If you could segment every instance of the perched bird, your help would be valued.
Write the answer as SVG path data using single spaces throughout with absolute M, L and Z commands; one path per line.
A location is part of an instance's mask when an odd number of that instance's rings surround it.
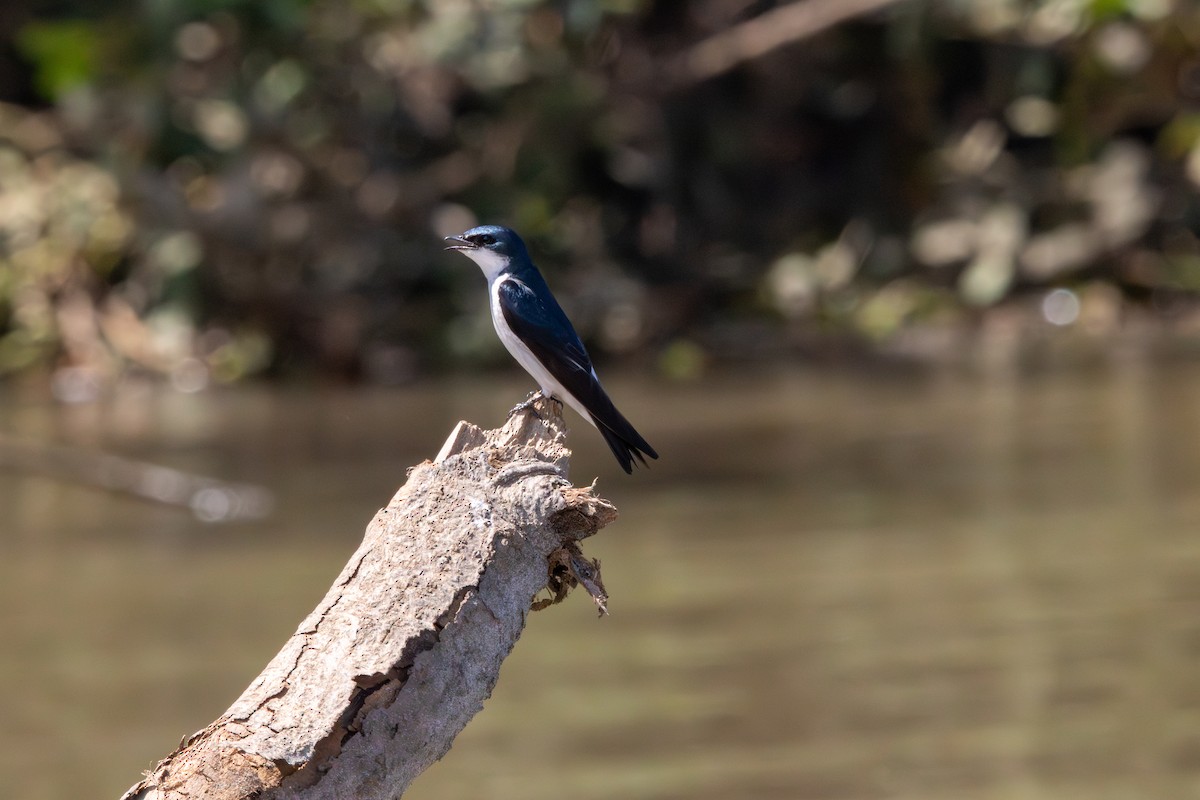
M 458 236 L 446 237 L 447 250 L 457 250 L 477 263 L 487 278 L 492 319 L 499 338 L 518 363 L 537 381 L 542 395 L 569 405 L 597 428 L 626 473 L 631 473 L 635 458 L 645 466 L 645 456 L 657 459 L 657 453 L 616 408 L 600 383 L 585 347 L 531 259 L 524 243 L 514 231 L 504 227 L 488 225 L 473 228 Z M 534 398 L 513 408 L 514 412 L 527 408 Z

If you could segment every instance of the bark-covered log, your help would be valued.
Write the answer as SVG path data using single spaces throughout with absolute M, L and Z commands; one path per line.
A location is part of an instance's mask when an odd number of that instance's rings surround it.
M 435 460 L 413 468 L 405 485 L 368 526 L 363 541 L 325 597 L 239 699 L 216 721 L 190 737 L 125 794 L 125 799 L 190 798 L 241 800 L 248 798 L 398 798 L 416 776 L 442 756 L 493 689 L 502 661 L 515 644 L 538 592 L 549 587 L 555 600 L 579 580 L 604 611 L 605 598 L 596 563 L 585 560 L 576 543 L 616 518 L 616 509 L 589 489 L 572 487 L 566 476 L 569 452 L 564 443 L 565 427 L 557 405 L 543 400 L 499 429 L 488 431 L 460 422 Z

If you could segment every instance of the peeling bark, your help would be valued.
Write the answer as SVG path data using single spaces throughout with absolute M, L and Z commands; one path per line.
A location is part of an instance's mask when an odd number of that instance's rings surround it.
M 397 799 L 416 776 L 439 758 L 493 690 L 502 661 L 516 643 L 537 593 L 548 586 L 553 598 L 536 603 L 539 608 L 562 599 L 571 587 L 581 582 L 604 612 L 605 596 L 597 562 L 587 561 L 577 543 L 616 518 L 616 509 L 588 488 L 573 487 L 565 477 L 570 453 L 564 443 L 565 426 L 555 403 L 539 401 L 533 412 L 514 416 L 501 429 L 486 431 L 460 421 L 435 460 L 414 467 L 407 482 L 370 523 L 361 544 L 327 594 L 242 696 L 216 721 L 187 739 L 124 795 L 123 800 L 301 798 Z

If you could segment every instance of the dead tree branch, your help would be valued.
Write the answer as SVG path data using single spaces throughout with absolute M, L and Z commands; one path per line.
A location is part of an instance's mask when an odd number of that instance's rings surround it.
M 262 798 L 393 800 L 417 775 L 441 757 L 494 688 L 501 662 L 517 641 L 536 594 L 550 585 L 558 597 L 579 580 L 604 608 L 597 563 L 585 560 L 576 543 L 616 518 L 616 509 L 589 489 L 572 487 L 566 476 L 569 452 L 564 443 L 564 423 L 554 404 L 540 401 L 535 414 L 519 414 L 500 429 L 488 431 L 460 422 L 435 460 L 414 467 L 405 485 L 368 526 L 363 541 L 325 597 L 238 700 L 216 721 L 190 737 L 125 794 L 124 800 L 244 800 Z

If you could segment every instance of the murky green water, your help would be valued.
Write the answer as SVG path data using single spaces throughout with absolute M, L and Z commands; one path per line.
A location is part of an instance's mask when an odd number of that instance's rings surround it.
M 790 372 L 680 387 L 613 382 L 614 394 L 664 458 L 651 471 L 624 477 L 591 431 L 574 419 L 575 482 L 596 476 L 623 516 L 588 548 L 603 560 L 613 616 L 600 621 L 584 595 L 536 616 L 505 668 L 495 695 L 443 761 L 419 779 L 408 798 L 947 798 L 1200 798 L 1200 364 L 1154 365 L 1128 360 L 1031 376 L 940 374 L 917 376 Z M 434 454 L 457 418 L 495 425 L 527 388 L 516 381 L 389 391 L 249 389 L 188 397 L 133 387 L 104 405 L 60 409 L 12 396 L 0 399 L 0 431 L 112 451 L 196 472 L 264 484 L 277 493 L 278 509 L 266 522 L 207 526 L 186 513 L 22 473 L 0 473 L 0 796 L 36 800 L 116 796 L 177 741 L 224 711 L 318 600 L 411 463 Z

